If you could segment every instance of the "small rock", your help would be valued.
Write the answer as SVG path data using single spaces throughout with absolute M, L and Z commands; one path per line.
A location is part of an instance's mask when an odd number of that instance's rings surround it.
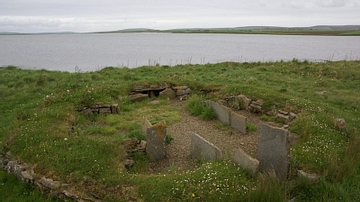
M 134 161 L 129 159 L 126 159 L 123 163 L 123 164 L 125 167 L 125 168 L 129 169 L 134 166 Z
M 78 196 L 66 190 L 65 190 L 61 192 L 65 195 L 63 196 L 66 196 L 67 198 L 74 199 L 80 198 Z
M 55 181 L 49 178 L 42 177 L 39 181 L 38 181 L 41 186 L 52 190 L 57 189 L 61 186 L 60 182 L 59 181 Z
M 184 90 L 180 90 L 176 91 L 176 96 L 180 96 L 189 95 L 191 92 L 192 91 L 188 88 Z
M 148 103 L 154 105 L 160 104 L 161 103 L 157 100 L 153 100 Z
M 288 129 L 289 127 L 289 125 L 283 125 L 283 127 L 281 128 Z
M 303 177 L 309 180 L 310 181 L 314 182 L 320 179 L 321 176 L 316 174 L 312 174 L 306 173 L 306 172 L 302 170 L 298 170 L 297 175 L 298 173 L 298 177 Z
M 284 115 L 288 115 L 289 113 L 289 112 L 282 110 L 278 110 L 279 113 Z
M 143 140 L 142 139 L 139 145 L 138 143 L 137 150 L 137 151 L 141 152 L 145 152 L 146 150 L 146 148 L 147 142 Z
M 22 171 L 20 175 L 20 180 L 21 180 L 29 184 L 33 184 L 34 180 L 33 176 L 31 175 L 30 174 L 28 171 Z
M 335 119 L 334 120 L 334 126 L 337 128 L 341 130 L 346 131 L 346 123 L 345 119 L 341 118 L 337 118 Z
M 297 114 L 291 112 L 290 111 L 289 116 L 291 119 L 296 119 L 297 118 Z
M 238 101 L 238 102 L 243 102 L 241 103 L 242 107 L 241 105 L 240 107 L 240 103 L 239 104 L 239 109 L 244 109 L 248 110 L 251 102 L 252 100 L 244 95 L 239 95 L 236 100 Z
M 120 110 L 119 109 L 118 104 L 112 104 L 111 107 L 111 113 L 114 114 L 118 114 Z
M 290 121 L 290 117 L 287 115 L 283 115 L 285 114 L 278 113 L 276 116 L 276 118 L 283 120 L 287 122 Z

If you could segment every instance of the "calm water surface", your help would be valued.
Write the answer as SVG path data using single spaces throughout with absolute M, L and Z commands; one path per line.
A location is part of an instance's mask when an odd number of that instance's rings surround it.
M 25 68 L 56 70 L 74 72 L 76 68 L 85 71 L 93 71 L 101 69 L 107 66 L 135 68 L 139 66 L 160 64 L 173 66 L 179 64 L 197 64 L 214 63 L 226 61 L 244 62 L 288 60 L 295 58 L 302 60 L 318 61 L 329 60 L 360 60 L 360 37 L 349 36 L 345 37 L 333 36 L 303 36 L 271 35 L 248 35 L 226 34 L 182 34 L 160 33 L 127 33 L 125 34 L 59 34 L 37 35 L 0 35 L 0 66 L 13 65 Z

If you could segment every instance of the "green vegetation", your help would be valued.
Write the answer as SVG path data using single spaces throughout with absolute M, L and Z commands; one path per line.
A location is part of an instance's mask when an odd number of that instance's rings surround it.
M 294 59 L 290 62 L 246 63 L 227 62 L 218 64 L 142 67 L 133 69 L 109 67 L 96 72 L 74 73 L 40 70 L 24 70 L 12 66 L 0 68 L 0 110 L 0 143 L 2 156 L 10 150 L 14 158 L 35 166 L 35 173 L 59 178 L 64 183 L 69 183 L 80 191 L 93 193 L 106 201 L 121 201 L 133 199 L 148 201 L 258 201 L 287 201 L 295 196 L 297 201 L 357 201 L 360 197 L 360 140 L 358 132 L 360 128 L 360 61 L 348 61 L 313 63 Z M 141 133 L 141 124 L 144 115 L 153 122 L 164 120 L 170 125 L 180 120 L 180 107 L 173 107 L 167 99 L 159 97 L 160 104 L 152 105 L 147 100 L 137 103 L 131 103 L 127 96 L 134 85 L 160 85 L 166 83 L 176 85 L 185 85 L 193 89 L 186 106 L 190 113 L 208 120 L 214 118 L 214 114 L 204 103 L 204 99 L 215 99 L 230 95 L 244 94 L 253 99 L 262 99 L 264 110 L 270 110 L 274 107 L 298 113 L 298 118 L 289 124 L 291 132 L 297 133 L 300 137 L 300 142 L 291 148 L 291 165 L 290 180 L 280 182 L 270 173 L 251 177 L 247 172 L 232 163 L 227 159 L 221 162 L 194 165 L 192 169 L 186 171 L 171 167 L 159 172 L 152 172 L 148 167 L 154 164 L 145 155 L 138 155 L 133 158 L 137 163 L 128 172 L 123 168 L 122 161 L 126 155 L 123 144 L 125 138 L 133 137 L 145 139 Z M 26 185 L 18 184 L 13 177 L 0 173 L 2 201 L 40 201 L 39 192 Z M 82 116 L 75 110 L 99 102 L 120 104 L 120 114 L 93 116 Z M 321 181 L 311 182 L 296 177 L 296 168 L 322 175 Z M 346 119 L 346 131 L 334 127 L 333 120 L 340 117 Z M 261 118 L 274 121 L 274 117 L 264 114 Z M 170 135 L 167 141 L 172 144 Z
M 35 189 L 32 186 L 19 181 L 15 176 L 8 174 L 4 171 L 0 169 L 0 200 L 3 202 L 13 201 L 22 202 L 42 202 L 61 201 L 56 198 L 51 196 L 42 195 L 40 191 Z

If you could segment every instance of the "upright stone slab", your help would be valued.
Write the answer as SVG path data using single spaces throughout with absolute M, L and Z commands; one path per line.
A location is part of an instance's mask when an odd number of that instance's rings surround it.
M 231 110 L 229 108 L 209 100 L 205 102 L 207 104 L 212 107 L 212 108 L 218 119 L 219 120 L 225 124 L 228 125 L 230 125 L 230 118 Z
M 237 130 L 244 134 L 246 134 L 246 117 L 241 115 L 234 112 L 231 112 L 231 119 L 230 117 L 231 126 Z
M 255 175 L 258 170 L 259 162 L 258 160 L 253 158 L 246 153 L 246 152 L 241 149 L 238 149 L 235 153 L 233 160 L 233 161 L 241 167 L 247 170 L 253 175 Z
M 283 180 L 287 179 L 288 174 L 289 162 L 289 148 L 288 143 L 289 133 L 287 130 L 267 125 L 268 124 L 261 123 L 260 128 L 258 148 L 258 155 L 257 157 L 260 162 L 259 167 L 259 171 L 269 171 L 274 170 L 277 175 L 279 179 Z
M 165 158 L 166 156 L 166 146 L 165 142 L 166 134 L 166 125 L 165 121 L 160 122 L 152 126 L 151 126 L 150 122 L 145 119 L 143 125 L 143 133 L 145 130 L 146 134 L 146 138 L 147 142 L 146 148 L 146 152 L 150 157 L 153 160 L 160 160 Z
M 152 125 L 144 116 L 144 119 L 142 125 L 142 133 L 145 137 L 147 134 L 147 129 L 152 127 Z
M 191 137 L 191 141 L 190 154 L 192 158 L 196 158 L 202 160 L 204 160 L 210 162 L 223 159 L 222 158 L 222 153 L 220 149 L 216 146 L 206 140 L 197 134 L 196 133 L 192 133 Z

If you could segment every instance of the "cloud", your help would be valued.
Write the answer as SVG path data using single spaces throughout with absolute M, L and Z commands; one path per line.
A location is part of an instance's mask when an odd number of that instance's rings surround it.
M 316 4 L 322 7 L 336 8 L 341 7 L 345 7 L 348 3 L 350 1 L 346 0 L 320 0 L 322 1 L 318 1 Z

